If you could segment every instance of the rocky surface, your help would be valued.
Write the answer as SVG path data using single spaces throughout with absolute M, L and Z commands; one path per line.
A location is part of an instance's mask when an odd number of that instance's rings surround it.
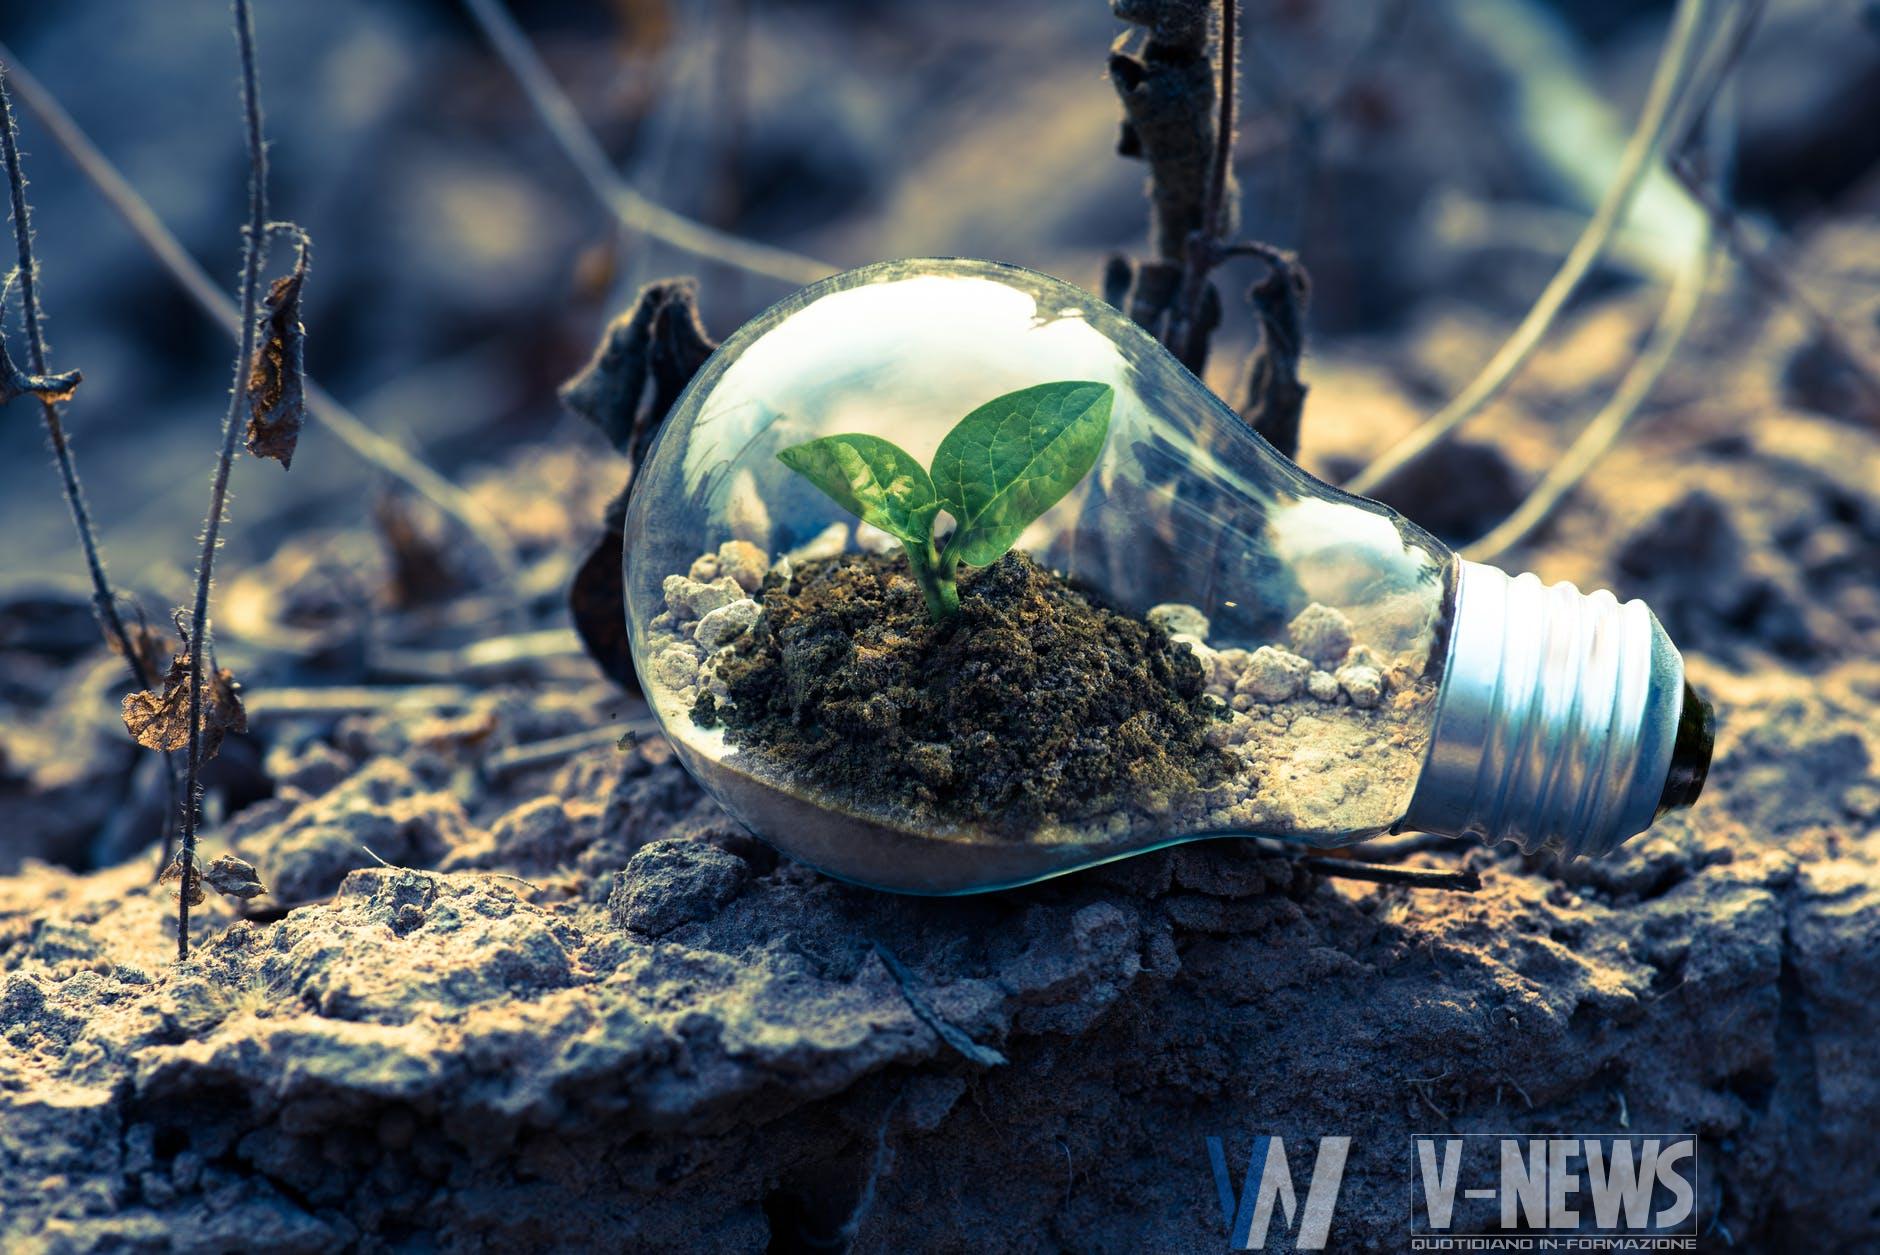
M 1871 406 L 1778 298 L 1721 265 L 1704 317 L 1632 432 L 1510 566 L 1650 600 L 1719 709 L 1718 762 L 1701 802 L 1604 861 L 1565 866 L 1455 845 L 1390 856 L 1481 871 L 1483 891 L 1460 896 L 1319 880 L 1277 851 L 1229 843 L 1184 847 L 984 900 L 892 899 L 821 879 L 739 833 L 652 738 L 516 769 L 505 753 L 645 719 L 580 658 L 494 665 L 460 652 L 486 636 L 548 626 L 622 468 L 592 447 L 527 448 L 470 486 L 524 549 L 519 606 L 474 589 L 403 588 L 364 529 L 284 534 L 288 521 L 358 512 L 360 469 L 311 433 L 290 479 L 236 495 L 244 540 L 221 571 L 218 645 L 248 686 L 253 727 L 211 766 L 206 852 L 248 858 L 273 893 L 197 909 L 195 956 L 176 965 L 170 892 L 153 880 L 162 777 L 115 720 L 122 664 L 98 651 L 83 592 L 10 578 L 78 568 L 32 422 L 0 426 L 9 581 L 0 587 L 0 1248 L 10 1251 L 649 1250 L 1219 1251 L 1224 1237 L 1204 1139 L 1241 1163 L 1254 1134 L 1353 1137 L 1333 1249 L 1404 1249 L 1412 1132 L 1695 1129 L 1703 1250 L 1869 1252 L 1880 1238 L 1880 545 L 1880 452 Z M 349 399 L 442 355 L 463 363 L 372 406 L 373 421 L 461 451 L 547 430 L 550 361 L 584 353 L 612 276 L 571 284 L 582 193 L 491 67 L 355 2 L 369 24 L 273 5 L 266 20 L 359 45 L 407 89 L 365 98 L 312 44 L 264 27 L 274 127 L 299 186 L 365 188 L 384 214 L 280 189 L 324 250 L 312 334 Z M 809 193 L 753 195 L 738 228 L 844 259 L 944 250 L 1014 257 L 1081 279 L 1141 234 L 1140 170 L 1112 159 L 1115 103 L 1092 75 L 1116 26 L 1102 5 L 1064 5 L 1014 34 L 1005 14 L 897 29 L 907 45 L 957 38 L 909 74 L 904 56 L 856 53 L 849 5 L 763 17 L 755 153 Z M 1306 215 L 1276 114 L 1249 115 L 1249 233 L 1299 245 L 1316 279 L 1302 461 L 1337 480 L 1466 384 L 1526 307 L 1566 246 L 1482 219 L 1470 244 L 1424 230 L 1439 192 L 1538 205 L 1553 181 L 1517 174 L 1530 150 L 1435 7 L 1409 6 L 1411 42 L 1350 105 Z M 148 329 L 167 296 L 91 196 L 52 160 L 33 170 L 44 264 L 64 351 L 90 373 L 81 449 L 118 577 L 157 588 L 150 615 L 184 598 L 206 450 L 190 440 L 227 360 Z M 1852 10 L 1811 1 L 1770 16 L 1745 85 L 1746 179 L 1807 205 L 1783 220 L 1798 281 L 1874 355 L 1875 188 L 1852 135 L 1873 88 Z M 184 162 L 167 184 L 132 170 L 199 252 L 230 246 L 238 197 L 207 194 L 229 165 L 227 32 L 135 6 L 62 6 L 9 39 L 110 149 Z M 1392 502 L 1451 541 L 1473 540 L 1521 497 L 1624 375 L 1659 298 L 1620 264 L 1569 315 L 1505 396 L 1397 488 Z M 1328 100 L 1374 20 L 1358 6 L 1283 6 L 1356 26 L 1337 47 L 1277 21 L 1261 33 Z M 1594 4 L 1566 15 L 1627 25 L 1599 61 L 1617 99 L 1645 72 L 1663 17 Z M 613 118 L 618 42 L 585 29 L 556 43 L 589 117 Z M 422 687 L 346 710 L 283 704 L 286 689 L 374 682 Z M 747 553 L 687 575 L 725 610 L 753 586 Z M 1247 317 L 1233 300 L 1210 382 L 1237 396 Z M 417 154 L 391 111 L 417 100 L 456 146 Z M 674 205 L 719 163 L 679 160 L 647 174 Z M 682 152 L 703 151 L 714 113 L 673 94 Z M 772 295 L 757 283 L 709 279 L 707 297 L 745 316 Z M 122 101 L 190 92 L 179 130 Z M 1312 668 L 1304 691 L 1325 702 L 1370 680 Z M 532 229 L 491 236 L 481 203 Z M 188 488 L 133 510 L 159 479 Z
M 0 877 L 0 1247 L 10 1250 L 644 1249 L 1219 1250 L 1223 1232 L 1204 1139 L 1218 1135 L 1238 1160 L 1255 1133 L 1353 1137 L 1333 1249 L 1403 1248 L 1411 1132 L 1690 1129 L 1701 1134 L 1698 1210 L 1705 1249 L 1863 1251 L 1880 1241 L 1880 1069 L 1880 670 L 1872 590 L 1880 544 L 1880 440 L 1862 429 L 1774 405 L 1715 332 L 1671 396 L 1716 388 L 1624 446 L 1517 564 L 1649 599 L 1688 648 L 1694 679 L 1719 708 L 1717 763 L 1701 802 L 1603 861 L 1566 866 L 1453 844 L 1389 857 L 1481 871 L 1480 894 L 1427 893 L 1316 879 L 1280 852 L 1230 842 L 1184 847 L 983 900 L 910 900 L 844 887 L 780 858 L 733 827 L 585 660 L 427 663 L 446 640 L 477 639 L 435 603 L 388 619 L 346 609 L 345 579 L 380 585 L 356 531 L 297 537 L 230 587 L 276 590 L 266 622 L 231 613 L 221 648 L 249 685 L 252 732 L 230 739 L 212 774 L 205 853 L 245 857 L 273 891 L 242 906 L 216 897 L 195 912 L 196 955 L 176 966 L 170 888 L 153 883 L 150 839 L 163 788 L 112 723 L 119 664 L 86 645 L 83 599 L 14 595 L 0 607 L 0 814 L 9 874 Z M 532 451 L 473 488 L 516 522 L 541 587 L 553 590 L 612 485 L 587 453 Z M 338 672 L 404 638 L 429 647 L 396 663 L 427 682 L 358 708 L 295 707 L 265 643 L 292 630 L 319 646 L 287 676 Z M 1546 464 L 1545 426 L 1512 408 L 1503 460 L 1528 476 Z M 573 735 L 588 748 L 533 764 L 507 755 Z
M 1336 1229 L 1341 1249 L 1398 1249 L 1411 1133 L 1437 1129 L 1697 1128 L 1705 1138 L 1699 1203 L 1711 1242 L 1760 1248 L 1806 1230 L 1827 1250 L 1864 1246 L 1880 1196 L 1880 1082 L 1870 1065 L 1880 974 L 1880 887 L 1872 876 L 1880 802 L 1872 721 L 1880 669 L 1847 665 L 1809 687 L 1708 673 L 1726 716 L 1720 763 L 1703 805 L 1601 863 L 1554 869 L 1474 851 L 1486 888 L 1476 896 L 1340 890 L 1255 847 L 1223 842 L 1165 852 L 1024 891 L 954 902 L 897 898 L 845 887 L 777 858 L 718 818 L 660 744 L 594 750 L 510 787 L 510 808 L 473 822 L 440 764 L 373 756 L 318 796 L 274 800 L 229 835 L 304 906 L 243 919 L 210 905 L 191 961 L 172 965 L 167 899 L 142 860 L 86 875 L 37 864 L 0 883 L 0 1222 L 8 1250 L 148 1249 L 317 1251 L 428 1240 L 456 1249 L 774 1249 L 851 1234 L 860 1249 L 1217 1249 L 1221 1231 L 1203 1139 L 1340 1132 L 1355 1138 Z

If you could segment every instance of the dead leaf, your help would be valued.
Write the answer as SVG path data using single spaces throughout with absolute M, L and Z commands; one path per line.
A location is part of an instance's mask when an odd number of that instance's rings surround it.
M 633 480 L 675 401 L 716 347 L 699 318 L 694 281 L 682 278 L 658 281 L 643 288 L 631 309 L 611 323 L 589 364 L 558 393 L 568 409 L 594 423 L 629 461 L 627 485 L 609 506 L 602 534 L 578 570 L 570 588 L 569 601 L 572 620 L 585 648 L 603 672 L 629 692 L 638 692 L 625 622 L 622 523 Z
M 651 282 L 640 291 L 632 307 L 609 325 L 589 363 L 558 391 L 563 404 L 571 411 L 597 425 L 613 445 L 638 467 L 677 395 L 716 347 L 699 320 L 695 282 L 684 277 Z M 652 395 L 642 405 L 650 381 Z
M 302 292 L 308 264 L 308 249 L 302 242 L 293 272 L 275 280 L 267 296 L 262 339 L 255 351 L 248 383 L 250 412 L 245 445 L 253 456 L 277 460 L 286 468 L 290 467 L 302 426 L 305 408 L 304 346 L 305 331 L 300 318 Z
M 160 885 L 174 883 L 177 887 L 172 893 L 173 898 L 180 901 L 187 895 L 189 905 L 193 907 L 201 904 L 206 899 L 202 887 L 202 873 L 192 857 L 187 859 L 185 853 L 179 849 L 159 878 Z
M 233 855 L 224 854 L 211 862 L 203 875 L 208 885 L 224 895 L 241 899 L 249 899 L 266 892 L 253 865 Z
M 168 751 L 186 748 L 189 742 L 189 690 L 190 656 L 185 652 L 174 656 L 159 693 L 146 690 L 126 695 L 121 706 L 126 727 L 139 744 L 150 750 Z M 246 716 L 232 672 L 221 667 L 204 677 L 201 740 L 203 762 L 214 758 L 226 733 L 247 731 Z
M 1266 273 L 1247 294 L 1257 316 L 1259 341 L 1249 361 L 1245 403 L 1240 412 L 1249 425 L 1289 459 L 1297 455 L 1302 414 L 1307 388 L 1298 375 L 1304 341 L 1304 315 L 1309 296 L 1309 282 L 1306 271 L 1292 254 L 1275 250 Z
M 618 524 L 604 531 L 574 577 L 569 590 L 569 606 L 572 622 L 587 652 L 606 676 L 631 694 L 640 692 L 632 661 L 624 601 L 624 536 Z

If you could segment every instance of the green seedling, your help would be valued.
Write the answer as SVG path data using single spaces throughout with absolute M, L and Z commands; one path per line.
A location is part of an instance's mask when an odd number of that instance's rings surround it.
M 893 442 L 864 434 L 838 434 L 782 449 L 777 457 L 858 518 L 894 536 L 902 544 L 933 621 L 940 622 L 959 610 L 958 565 L 986 566 L 1008 551 L 1030 523 L 1057 502 L 1092 469 L 1106 438 L 1115 392 L 1108 384 L 1063 380 L 1003 394 L 970 412 L 941 440 L 930 471 Z M 954 519 L 954 530 L 943 551 L 934 542 L 935 521 L 942 511 Z

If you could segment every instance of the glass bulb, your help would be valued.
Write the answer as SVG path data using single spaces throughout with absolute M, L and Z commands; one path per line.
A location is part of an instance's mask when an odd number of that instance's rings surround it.
M 735 333 L 705 365 L 672 411 L 637 481 L 626 521 L 626 598 L 634 660 L 650 705 L 685 766 L 736 819 L 786 853 L 839 878 L 900 892 L 957 893 L 1009 887 L 1186 840 L 1254 834 L 1331 847 L 1406 828 L 1601 854 L 1697 796 L 1710 754 L 1709 710 L 1684 682 L 1682 660 L 1646 606 L 1469 563 L 1388 507 L 1326 486 L 1280 455 L 1138 326 L 1080 289 L 1021 268 L 970 260 L 910 260 L 851 270 L 796 293 Z M 1006 393 L 1065 380 L 1110 386 L 1110 422 L 1091 471 L 1026 526 L 1007 556 L 961 573 L 958 618 L 930 622 L 901 545 L 858 519 L 777 455 L 815 438 L 854 432 L 891 441 L 924 467 L 962 416 Z

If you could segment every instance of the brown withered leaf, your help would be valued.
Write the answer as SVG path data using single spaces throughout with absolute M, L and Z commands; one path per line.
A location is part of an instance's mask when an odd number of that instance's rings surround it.
M 200 905 L 206 899 L 202 886 L 203 874 L 195 860 L 179 849 L 158 879 L 160 884 L 175 884 L 176 888 L 171 892 L 174 899 L 181 901 L 186 895 L 190 906 Z
M 308 265 L 308 251 L 303 242 L 292 272 L 274 281 L 267 296 L 262 337 L 251 364 L 248 386 L 250 411 L 245 446 L 253 456 L 278 460 L 285 469 L 290 467 L 304 419 L 305 403 L 304 348 L 305 331 L 300 318 L 302 292 Z
M 266 892 L 265 886 L 259 881 L 257 872 L 253 865 L 233 855 L 224 854 L 213 860 L 203 874 L 203 878 L 211 888 L 225 895 L 241 899 L 249 899 Z
M 572 620 L 586 650 L 604 673 L 629 692 L 638 692 L 625 622 L 622 523 L 633 480 L 674 402 L 716 347 L 699 318 L 695 282 L 684 277 L 653 282 L 641 290 L 632 308 L 611 323 L 589 364 L 558 393 L 568 409 L 594 423 L 629 461 L 627 484 L 608 508 L 599 539 L 575 575 L 568 598 Z
M 174 655 L 160 693 L 146 690 L 125 695 L 122 706 L 124 722 L 135 740 L 148 750 L 167 751 L 182 749 L 189 744 L 189 654 Z M 236 681 L 228 669 L 218 668 L 204 679 L 202 721 L 202 753 L 204 762 L 214 758 L 226 733 L 247 731 L 246 716 Z
M 1295 255 L 1275 249 L 1267 258 L 1269 269 L 1247 294 L 1257 316 L 1259 339 L 1248 365 L 1245 402 L 1240 412 L 1249 425 L 1289 459 L 1297 456 L 1303 407 L 1308 389 L 1298 375 L 1304 346 L 1304 319 L 1310 292 L 1309 276 Z

